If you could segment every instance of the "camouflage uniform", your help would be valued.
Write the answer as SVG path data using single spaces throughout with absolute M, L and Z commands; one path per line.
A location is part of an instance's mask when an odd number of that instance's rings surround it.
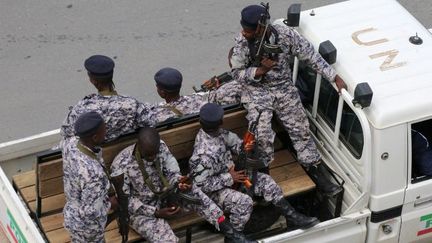
M 128 96 L 118 95 L 115 91 L 104 94 L 92 94 L 85 97 L 74 106 L 69 108 L 70 110 L 61 127 L 61 133 L 63 140 L 74 136 L 74 124 L 78 117 L 85 112 L 94 111 L 98 112 L 105 120 L 107 131 L 105 141 L 110 141 L 115 139 L 122 135 L 135 131 L 137 128 L 147 126 L 155 126 L 156 123 L 155 118 L 154 109 L 146 103 L 142 103 L 134 98 Z
M 194 182 L 218 204 L 224 209 L 231 212 L 230 219 L 234 227 L 238 230 L 242 230 L 249 218 L 252 211 L 253 202 L 251 198 L 247 195 L 232 189 L 233 179 L 229 173 L 229 169 L 233 164 L 232 153 L 239 154 L 242 144 L 242 140 L 235 134 L 224 129 L 219 129 L 219 136 L 215 137 L 210 136 L 201 129 L 198 133 L 195 140 L 194 151 L 190 161 L 190 168 L 192 172 L 199 174 L 194 178 Z M 254 195 L 263 196 L 266 201 L 276 203 L 284 197 L 280 188 L 269 175 L 258 173 L 256 183 L 254 186 Z
M 151 242 L 177 242 L 178 239 L 165 219 L 155 217 L 154 214 L 159 208 L 167 207 L 152 191 L 147 184 L 144 183 L 143 176 L 139 168 L 134 152 L 135 145 L 131 145 L 120 152 L 113 161 L 111 168 L 112 176 L 125 175 L 125 183 L 123 189 L 129 195 L 129 210 L 132 227 L 141 235 Z M 160 163 L 163 174 L 167 179 L 171 186 L 178 181 L 181 175 L 178 165 L 176 160 L 170 152 L 166 144 L 162 140 L 160 150 L 154 162 L 143 161 L 145 169 L 156 191 L 160 191 L 163 187 L 162 183 L 155 165 L 156 163 Z M 201 200 L 202 205 L 184 204 L 186 202 L 180 202 L 181 206 L 187 210 L 191 210 L 195 211 L 209 222 L 218 227 L 218 218 L 224 215 L 222 210 L 203 193 L 198 187 L 193 186 L 189 194 Z
M 278 41 L 283 51 L 278 57 L 277 66 L 265 74 L 262 78 L 256 79 L 254 78 L 257 67 L 250 67 L 251 59 L 247 40 L 240 34 L 235 40 L 235 45 L 231 61 L 233 66 L 232 76 L 245 86 L 245 90 L 248 94 L 247 98 L 249 98 L 245 107 L 248 111 L 247 119 L 252 122 L 257 119 L 259 112 L 262 112 L 257 129 L 258 133 L 258 144 L 260 148 L 266 155 L 264 159 L 268 164 L 274 159 L 274 150 L 273 145 L 275 134 L 271 127 L 271 120 L 274 111 L 289 135 L 297 152 L 299 162 L 305 165 L 309 165 L 318 161 L 320 157 L 315 144 L 310 135 L 308 130 L 309 126 L 308 120 L 300 100 L 298 92 L 292 81 L 292 73 L 289 64 L 289 57 L 296 54 L 300 60 L 304 60 L 316 71 L 329 81 L 333 81 L 336 75 L 335 71 L 319 54 L 310 43 L 293 29 L 280 25 L 272 25 L 278 33 Z M 271 43 L 275 43 L 274 33 L 270 38 Z
M 76 138 L 72 138 L 65 146 L 63 151 L 64 191 L 66 198 L 66 203 L 63 210 L 64 216 L 64 225 L 71 235 L 72 242 L 104 242 L 104 232 L 107 219 L 107 215 L 111 205 L 108 196 L 108 192 L 110 185 L 107 175 L 104 170 L 104 163 L 100 152 L 96 154 L 87 149 L 80 144 Z
M 162 122 L 167 120 L 171 118 L 177 118 L 181 117 L 185 115 L 193 114 L 197 114 L 202 106 L 207 103 L 217 103 L 221 105 L 224 105 L 240 103 L 241 91 L 241 85 L 236 81 L 232 81 L 223 85 L 219 89 L 204 93 L 196 93 L 189 95 L 181 96 L 178 100 L 168 103 L 164 101 L 156 105 L 155 111 L 157 122 Z

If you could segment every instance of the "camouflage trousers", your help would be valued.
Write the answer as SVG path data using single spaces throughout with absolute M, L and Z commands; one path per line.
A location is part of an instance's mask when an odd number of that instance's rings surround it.
M 68 230 L 70 234 L 71 240 L 72 243 L 103 243 L 105 242 L 104 235 L 104 231 L 98 233 L 94 231 L 89 232 L 85 231 L 80 231 Z
M 256 86 L 248 85 L 247 88 L 248 97 L 250 97 L 250 101 L 244 105 L 248 113 L 246 117 L 249 122 L 249 124 L 257 120 L 259 113 L 261 113 L 257 128 L 257 142 L 259 148 L 263 153 L 263 160 L 267 166 L 274 158 L 274 145 L 275 132 L 273 131 L 271 121 L 274 113 L 276 115 L 281 124 L 288 133 L 290 138 L 297 153 L 298 161 L 305 166 L 316 163 L 320 159 L 320 155 L 317 150 L 316 146 L 309 132 L 309 123 L 305 111 L 303 107 L 296 87 L 288 83 L 284 83 L 273 87 Z
M 258 196 L 262 196 L 266 202 L 270 202 L 274 204 L 281 200 L 283 198 L 283 194 L 282 190 L 273 179 L 271 176 L 263 173 L 258 172 L 256 182 L 254 186 L 254 195 Z
M 220 105 L 238 104 L 241 100 L 242 88 L 242 86 L 238 81 L 234 80 L 232 81 L 227 83 L 221 86 L 216 90 L 215 91 L 211 91 L 209 95 L 209 102 L 216 103 Z
M 226 212 L 229 212 L 230 221 L 232 225 L 236 230 L 241 231 L 243 230 L 245 225 L 248 221 L 252 212 L 253 206 L 253 201 L 251 197 L 246 194 L 240 192 L 230 188 L 226 188 L 210 193 L 210 198 Z
M 131 215 L 130 219 L 132 228 L 136 230 L 139 234 L 145 238 L 150 242 L 158 242 L 162 243 L 178 242 L 178 239 L 165 219 L 153 217 L 149 217 L 142 214 L 134 214 L 136 215 Z M 190 211 L 191 210 L 198 213 L 202 217 L 212 224 L 217 228 L 219 228 L 218 223 L 218 219 L 223 215 L 223 211 L 204 193 L 197 187 L 193 186 L 192 190 L 188 194 L 201 200 L 201 205 L 191 204 L 185 201 L 180 201 L 179 206 L 186 211 Z

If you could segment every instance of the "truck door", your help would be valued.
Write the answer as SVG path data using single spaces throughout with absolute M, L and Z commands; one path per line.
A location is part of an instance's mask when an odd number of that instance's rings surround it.
M 408 126 L 408 159 L 408 180 L 404 203 L 402 211 L 402 224 L 401 229 L 400 242 L 432 242 L 432 166 L 432 119 L 430 119 L 419 122 L 413 123 Z

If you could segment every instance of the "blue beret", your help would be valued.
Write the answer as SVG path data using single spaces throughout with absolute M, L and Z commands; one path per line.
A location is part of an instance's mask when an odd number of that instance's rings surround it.
M 110 58 L 106 56 L 100 55 L 94 55 L 85 60 L 84 66 L 91 75 L 98 76 L 108 76 L 113 74 L 113 70 L 115 65 L 113 60 Z
M 223 119 L 224 114 L 224 110 L 223 109 L 220 105 L 213 103 L 208 103 L 201 107 L 199 115 L 200 117 L 200 121 L 206 125 L 212 127 L 216 127 L 220 125 Z
M 176 91 L 180 90 L 182 82 L 182 75 L 177 69 L 166 67 L 168 68 L 163 68 L 158 71 L 154 76 L 154 79 L 157 85 L 161 88 L 168 91 Z
M 104 121 L 101 115 L 100 115 L 96 112 L 87 112 L 79 116 L 74 125 L 75 131 L 75 135 L 81 137 L 85 137 L 90 136 L 95 134 L 99 128 L 104 122 Z
M 262 14 L 266 14 L 266 10 L 263 6 L 257 5 L 250 5 L 246 7 L 241 11 L 241 19 L 240 23 L 244 28 L 255 29 L 257 28 L 259 20 L 260 20 Z

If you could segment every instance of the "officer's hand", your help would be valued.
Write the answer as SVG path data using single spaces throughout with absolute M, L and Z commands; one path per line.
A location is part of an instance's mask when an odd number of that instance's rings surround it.
M 118 201 L 116 197 L 117 196 L 111 196 L 109 199 L 111 204 L 111 208 L 113 211 L 117 210 L 118 206 Z
M 190 183 L 189 177 L 187 176 L 181 176 L 179 180 L 178 188 L 182 191 L 186 191 L 191 189 L 192 185 Z
M 154 212 L 155 217 L 160 218 L 168 219 L 171 218 L 180 211 L 180 207 L 165 207 L 167 208 L 162 208 Z
M 250 141 L 246 143 L 244 148 L 246 152 L 247 151 L 252 151 L 254 148 L 256 141 Z
M 265 70 L 269 71 L 270 70 L 277 65 L 277 62 L 271 59 L 267 58 L 264 57 L 261 61 L 261 68 L 262 66 Z
M 335 83 L 338 89 L 339 94 L 343 88 L 347 90 L 347 86 L 343 79 L 338 75 L 336 75 L 335 78 Z
M 234 166 L 232 166 L 229 168 L 229 172 L 231 176 L 233 179 L 234 183 L 242 183 L 247 179 L 248 179 L 247 175 L 246 175 L 244 170 L 239 171 L 235 171 Z

